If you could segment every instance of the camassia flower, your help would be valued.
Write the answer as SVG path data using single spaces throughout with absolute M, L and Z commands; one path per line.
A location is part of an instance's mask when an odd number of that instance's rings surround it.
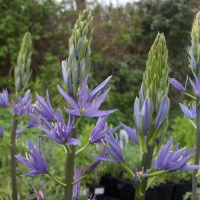
M 137 128 L 138 132 L 141 133 L 143 128 L 142 126 L 142 122 L 144 119 L 144 131 L 145 135 L 147 134 L 150 126 L 151 110 L 151 105 L 150 100 L 147 96 L 144 101 L 142 107 L 140 111 L 140 106 L 139 99 L 137 98 L 135 99 L 134 106 L 134 118 Z
M 194 75 L 196 83 L 195 85 L 194 82 L 190 79 L 189 79 L 195 93 L 197 97 L 200 97 L 200 81 L 197 75 Z
M 26 90 L 28 91 L 26 92 L 24 97 L 22 99 L 20 95 L 19 94 L 18 99 L 16 105 L 12 100 L 13 107 L 13 111 L 11 112 L 15 115 L 19 116 L 30 115 L 28 114 L 32 113 L 32 104 L 31 106 L 32 101 L 30 95 L 30 90 Z
M 0 138 L 3 138 L 3 127 L 0 127 Z
M 194 151 L 195 151 L 196 147 L 193 148 L 189 150 L 184 153 L 184 152 L 186 148 L 178 149 L 179 145 L 178 143 L 176 146 L 175 145 L 173 152 L 171 149 L 173 141 L 172 140 L 172 136 L 169 141 L 162 147 L 158 155 L 156 162 L 153 158 L 152 162 L 156 170 L 160 171 L 161 170 L 171 171 L 178 170 L 189 170 L 200 169 L 200 166 L 198 165 L 193 165 L 189 163 L 188 162 L 190 154 Z
M 83 173 L 83 175 L 91 173 L 96 167 L 100 164 L 101 160 L 97 159 L 88 167 L 87 168 Z M 107 155 L 107 151 L 105 147 L 102 149 L 101 156 L 103 156 L 103 157 Z
M 188 76 L 187 76 L 185 84 L 185 87 L 181 86 L 183 85 L 181 84 L 176 80 L 174 78 L 170 78 L 169 81 L 172 86 L 178 90 L 182 92 L 186 92 L 186 88 L 188 80 Z
M 151 169 L 147 169 L 145 173 L 144 167 L 142 167 L 142 171 L 138 172 L 136 168 L 134 171 L 134 175 L 135 174 L 133 182 L 133 186 L 135 189 L 137 185 L 139 181 L 140 182 L 145 179 L 145 177 L 149 174 L 150 170 Z
M 136 132 L 136 130 L 122 123 L 121 124 L 122 126 L 131 140 L 138 144 L 138 140 Z
M 109 133 L 113 133 L 117 131 L 121 126 L 121 125 L 118 126 L 114 128 L 109 130 L 108 126 L 106 122 L 106 121 L 108 117 L 109 116 L 104 116 L 106 117 L 99 117 L 99 118 L 94 128 L 90 134 L 89 141 L 89 143 L 94 144 L 98 143 L 102 143 L 104 140 L 105 136 Z
M 65 111 L 69 114 L 75 116 L 79 116 L 98 117 L 105 116 L 110 114 L 116 111 L 117 110 L 100 111 L 99 108 L 102 102 L 103 102 L 107 95 L 110 89 L 110 88 L 106 90 L 106 91 L 99 95 L 99 94 L 96 90 L 93 95 L 91 95 L 88 93 L 87 82 L 87 78 L 84 76 L 82 80 L 82 86 L 79 93 L 78 94 L 78 104 L 59 86 L 57 86 L 60 93 L 67 101 L 71 106 L 73 108 L 72 110 L 65 108 Z M 101 90 L 98 91 L 101 93 Z M 93 91 L 90 92 L 93 93 Z M 96 97 L 95 95 L 96 93 Z
M 34 191 L 38 197 L 38 200 L 46 200 L 46 196 L 44 192 L 44 184 L 45 183 L 41 182 L 41 189 L 42 190 L 38 191 L 33 187 Z
M 36 94 L 36 98 L 37 100 L 35 104 L 33 105 L 34 111 L 35 111 L 39 114 L 39 118 L 44 118 L 48 121 L 56 121 L 57 119 L 50 102 L 49 97 L 48 90 L 46 90 L 46 102 L 43 97 L 39 96 L 40 95 Z
M 57 122 L 53 123 L 48 122 L 45 118 L 43 119 L 41 119 L 44 123 L 49 129 L 46 128 L 42 126 L 38 127 L 42 130 L 48 134 L 45 136 L 51 139 L 60 144 L 65 145 L 79 145 L 81 144 L 79 140 L 74 138 L 69 138 L 74 125 L 74 117 L 71 123 L 70 118 L 71 117 L 69 117 L 67 125 L 66 125 L 64 120 L 62 116 L 62 113 L 60 109 L 58 109 L 57 114 Z
M 27 167 L 32 169 L 33 170 L 23 176 L 35 176 L 41 174 L 48 174 L 48 170 L 45 159 L 44 159 L 42 151 L 42 141 L 40 138 L 38 143 L 39 149 L 39 153 L 38 153 L 33 144 L 29 141 L 28 142 L 29 154 L 26 154 L 26 158 L 23 157 L 19 155 L 15 155 L 16 159 L 25 165 Z
M 1 94 L 0 92 L 0 107 L 4 107 L 4 108 L 9 106 L 8 92 L 5 88 L 2 92 Z
M 108 145 L 104 144 L 105 152 L 103 156 L 102 155 L 98 156 L 99 155 L 92 154 L 96 159 L 105 161 L 114 162 L 124 162 L 124 158 L 118 141 L 118 137 L 116 134 L 115 137 L 111 134 L 107 135 L 106 138 L 107 142 L 108 140 L 109 148 Z
M 74 185 L 73 188 L 72 200 L 78 200 L 80 195 L 80 186 L 81 182 L 80 181 Z M 76 181 L 81 178 L 81 166 L 76 166 L 75 169 L 74 181 Z
M 179 102 L 182 111 L 186 117 L 190 119 L 194 119 L 196 116 L 196 106 L 195 104 L 192 108 L 191 106 L 191 109 L 180 103 Z

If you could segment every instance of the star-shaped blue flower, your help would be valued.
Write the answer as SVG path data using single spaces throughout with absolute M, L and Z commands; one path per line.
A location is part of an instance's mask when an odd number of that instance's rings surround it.
M 110 89 L 110 88 L 106 90 L 103 94 L 100 87 L 97 91 L 97 89 L 94 89 L 90 94 L 88 93 L 87 82 L 87 78 L 85 77 L 83 77 L 82 82 L 82 86 L 79 93 L 78 94 L 78 104 L 59 86 L 57 86 L 60 93 L 67 101 L 71 106 L 73 108 L 72 110 L 70 109 L 65 108 L 65 111 L 69 114 L 75 116 L 79 116 L 98 117 L 105 116 L 110 114 L 116 111 L 117 110 L 100 111 L 99 108 L 102 103 L 106 97 Z M 99 93 L 98 91 L 99 89 Z
M 23 157 L 19 155 L 15 155 L 16 159 L 22 163 L 27 167 L 32 169 L 33 170 L 23 176 L 35 176 L 41 174 L 48 174 L 48 170 L 45 159 L 44 159 L 42 151 L 42 140 L 40 139 L 38 144 L 39 148 L 39 153 L 38 153 L 33 144 L 29 141 L 28 142 L 29 154 L 26 155 L 26 158 Z
M 184 152 L 186 148 L 178 149 L 179 145 L 178 143 L 174 148 L 174 150 L 171 150 L 172 144 L 173 143 L 172 136 L 169 141 L 163 146 L 158 155 L 157 161 L 153 159 L 152 162 L 156 170 L 160 171 L 161 170 L 171 171 L 178 170 L 189 170 L 200 169 L 200 167 L 199 165 L 195 165 L 189 164 L 189 157 L 192 152 L 195 151 L 196 147 L 193 148 L 189 150 L 184 153 Z

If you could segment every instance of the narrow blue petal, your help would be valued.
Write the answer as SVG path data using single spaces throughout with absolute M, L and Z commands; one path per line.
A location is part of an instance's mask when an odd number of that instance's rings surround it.
M 169 107 L 169 100 L 167 96 L 166 95 L 162 98 L 161 102 L 157 117 L 156 118 L 154 126 L 154 129 L 156 129 L 164 120 L 167 116 L 168 115 Z
M 112 77 L 113 76 L 110 76 L 105 80 L 98 86 L 93 90 L 90 92 L 88 99 L 89 102 L 93 100 L 97 95 L 97 94 L 100 95 L 107 86 L 110 81 Z
M 182 111 L 186 117 L 190 119 L 194 119 L 196 116 L 196 105 L 192 107 L 194 108 L 190 109 L 186 107 L 186 106 L 180 103 L 179 104 L 180 106 Z
M 178 81 L 173 78 L 170 78 L 169 81 L 172 86 L 178 90 L 182 92 L 186 92 L 186 88 L 181 85 Z
M 132 127 L 126 126 L 126 125 L 122 123 L 122 126 L 125 130 L 127 134 L 130 138 L 131 140 L 138 144 L 138 140 L 137 135 L 135 129 L 130 128 Z

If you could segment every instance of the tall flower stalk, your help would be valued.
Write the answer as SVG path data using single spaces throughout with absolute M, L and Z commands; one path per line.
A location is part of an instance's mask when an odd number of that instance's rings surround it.
M 153 155 L 154 152 L 159 150 L 160 144 L 162 140 L 164 131 L 167 124 L 167 115 L 169 107 L 169 100 L 167 96 L 169 86 L 168 81 L 168 64 L 167 66 L 168 52 L 166 46 L 165 39 L 163 34 L 158 34 L 150 50 L 148 55 L 148 59 L 146 65 L 146 70 L 143 76 L 143 80 L 141 88 L 139 95 L 139 99 L 136 98 L 134 106 L 134 122 L 135 124 L 137 137 L 139 138 L 139 147 L 141 151 L 142 155 L 142 159 L 141 166 L 145 171 L 150 169 Z M 147 188 L 147 179 L 145 179 L 136 185 L 136 191 L 135 200 L 143 200 L 145 197 L 145 192 Z M 137 111 L 141 109 L 140 113 Z
M 83 76 L 87 76 L 88 71 L 90 67 L 90 44 L 92 39 L 93 33 L 92 22 L 93 18 L 90 11 L 84 10 L 79 16 L 73 29 L 71 38 L 69 40 L 69 55 L 67 61 L 63 61 L 62 64 L 63 76 L 66 87 L 68 93 L 77 104 L 78 100 L 76 96 L 79 89 L 81 85 Z M 72 186 L 73 179 L 73 175 L 75 155 L 75 146 L 70 146 L 68 153 L 66 157 L 65 174 L 65 181 L 67 185 L 65 189 L 65 200 L 71 200 L 73 192 L 73 184 Z M 76 127 L 72 129 L 70 137 L 72 138 L 76 138 L 76 131 L 77 133 Z M 75 117 L 75 125 L 77 121 L 77 117 Z
M 15 80 L 15 85 L 16 99 L 20 100 L 19 99 L 19 95 L 24 89 L 30 77 L 31 73 L 30 67 L 31 63 L 31 58 L 32 52 L 31 50 L 32 46 L 32 42 L 31 35 L 28 31 L 24 36 L 19 53 L 17 60 L 17 64 L 15 68 L 14 76 Z M 15 159 L 16 151 L 16 133 L 18 122 L 18 114 L 14 112 L 13 116 L 10 139 L 11 151 L 11 168 L 12 196 L 12 200 L 17 200 L 18 198 L 17 186 L 16 169 L 16 157 Z M 20 111 L 24 112 L 26 110 L 22 110 Z M 29 107 L 30 109 L 30 104 Z
M 192 45 L 189 51 L 190 57 L 190 67 L 194 74 L 196 75 L 197 79 L 200 78 L 200 12 L 198 12 L 196 16 L 196 19 L 193 24 L 191 35 L 191 41 Z M 196 147 L 194 164 L 198 165 L 199 164 L 200 154 L 200 103 L 200 99 L 199 95 L 196 94 L 196 118 L 197 116 L 196 125 Z M 193 200 L 197 200 L 198 199 L 197 194 L 197 180 L 196 173 L 197 175 L 197 170 L 195 170 L 193 171 L 192 190 L 192 198 Z

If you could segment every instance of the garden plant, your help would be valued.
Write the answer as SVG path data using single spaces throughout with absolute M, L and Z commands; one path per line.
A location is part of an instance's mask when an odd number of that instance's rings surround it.
M 104 81 L 91 91 L 88 86 L 90 70 L 94 70 L 90 60 L 90 47 L 94 30 L 92 24 L 93 19 L 90 11 L 85 10 L 79 15 L 69 40 L 69 55 L 66 61 L 62 61 L 62 71 L 64 84 L 58 83 L 57 90 L 65 101 L 65 108 L 52 109 L 48 90 L 46 90 L 46 99 L 39 95 L 40 91 L 36 94 L 36 99 L 33 103 L 27 83 L 31 74 L 31 37 L 30 33 L 26 33 L 23 40 L 17 61 L 14 74 L 15 80 L 15 96 L 13 100 L 9 102 L 8 92 L 5 88 L 0 95 L 0 106 L 9 109 L 13 116 L 10 134 L 10 142 L 4 139 L 4 130 L 1 126 L 0 133 L 0 137 L 10 148 L 11 156 L 12 200 L 18 200 L 16 165 L 21 165 L 21 163 L 31 170 L 23 176 L 37 176 L 44 175 L 50 179 L 49 181 L 54 181 L 64 190 L 59 199 L 72 200 L 76 200 L 80 198 L 80 182 L 89 176 L 101 162 L 114 162 L 130 175 L 135 191 L 135 200 L 144 200 L 146 191 L 154 180 L 160 176 L 178 170 L 194 170 L 194 188 L 197 186 L 195 181 L 198 169 L 200 169 L 199 160 L 200 146 L 197 142 L 197 150 L 195 146 L 187 151 L 186 148 L 179 148 L 179 144 L 173 144 L 173 140 L 172 135 L 164 145 L 163 141 L 168 124 L 168 114 L 170 107 L 170 101 L 168 97 L 169 85 L 168 51 L 166 45 L 164 34 L 158 33 L 152 46 L 149 52 L 145 70 L 139 94 L 135 99 L 133 109 L 133 127 L 128 126 L 121 122 L 115 127 L 109 126 L 107 122 L 108 116 L 118 111 L 112 107 L 111 110 L 100 110 L 101 105 L 111 89 L 107 88 L 113 76 L 109 76 Z M 43 154 L 43 150 L 42 141 L 45 139 L 52 139 L 52 149 L 56 142 L 63 150 L 63 154 L 66 158 L 63 177 L 60 181 L 52 174 Z M 124 128 L 132 143 L 138 147 L 141 157 L 141 167 L 137 169 L 133 166 L 127 165 L 119 143 L 117 132 L 120 128 Z M 199 47 L 199 35 L 200 29 L 199 18 L 200 14 L 198 14 L 192 32 L 192 46 L 190 50 L 191 60 L 191 68 L 195 74 L 196 84 L 190 80 L 196 94 L 195 99 L 199 100 L 199 60 L 200 56 Z M 38 139 L 38 150 L 30 139 L 27 142 L 28 152 L 25 156 L 16 151 L 17 141 L 21 135 L 26 132 L 21 123 L 24 116 L 30 116 L 26 129 L 32 128 L 41 130 L 43 132 Z M 90 148 L 95 145 L 99 150 L 99 154 L 90 153 L 96 160 L 88 166 L 75 166 L 75 161 L 85 150 Z M 81 130 L 80 124 L 86 119 L 96 118 L 96 123 L 93 129 L 88 135 L 88 141 L 83 147 L 82 142 L 79 138 Z M 189 109 L 181 104 L 181 107 L 185 115 L 191 119 L 195 118 L 197 109 L 197 122 L 199 122 L 198 117 L 198 100 L 197 105 Z M 48 199 L 48 194 L 45 195 L 44 186 L 45 182 L 41 182 L 41 192 L 38 186 L 34 186 L 34 190 L 40 200 Z M 170 83 L 176 88 L 183 92 L 186 92 L 186 86 L 184 87 L 174 79 L 170 79 Z M 196 153 L 195 164 L 191 164 L 189 161 L 190 154 L 195 151 Z M 90 196 L 87 192 L 86 199 L 96 199 L 96 196 Z M 126 109 L 132 109 L 132 105 L 127 105 Z M 195 188 L 193 194 L 193 199 L 196 199 L 195 194 Z M 199 129 L 199 123 L 197 123 L 197 133 Z

